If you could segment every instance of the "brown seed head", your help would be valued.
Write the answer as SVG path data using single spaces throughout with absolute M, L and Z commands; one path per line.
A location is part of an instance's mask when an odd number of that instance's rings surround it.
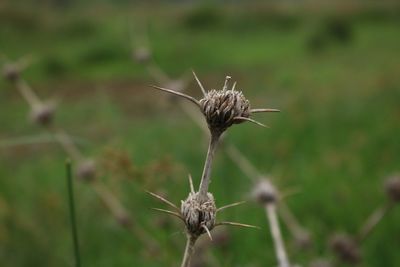
M 185 201 L 182 201 L 181 208 L 181 213 L 183 217 L 185 222 L 186 228 L 189 234 L 197 237 L 206 232 L 206 228 L 210 231 L 212 230 L 215 224 L 216 214 L 217 211 L 213 195 L 211 193 L 207 193 L 207 200 L 200 202 L 198 193 L 190 193 L 188 197 Z
M 76 175 L 77 173 L 77 177 L 83 181 L 89 182 L 93 181 L 96 177 L 96 166 L 94 161 L 89 159 L 82 162 L 78 165 Z
M 357 244 L 354 239 L 353 239 L 347 235 L 343 234 L 336 234 L 331 238 L 330 243 L 331 248 L 342 261 L 347 263 L 356 264 L 360 262 L 361 261 L 361 257 L 359 248 Z
M 201 109 L 205 117 L 208 124 L 209 129 L 213 132 L 221 133 L 234 124 L 244 122 L 244 120 L 237 119 L 238 117 L 243 118 L 249 118 L 251 113 L 250 110 L 250 104 L 248 100 L 244 97 L 243 93 L 238 91 L 232 90 L 212 90 L 208 91 L 204 98 L 201 99 L 200 102 Z
M 132 220 L 129 215 L 125 213 L 121 213 L 121 214 L 116 215 L 116 219 L 119 224 L 123 227 L 126 228 L 130 228 L 132 225 Z
M 392 201 L 396 202 L 400 202 L 400 176 L 398 175 L 393 175 L 386 180 L 385 185 L 385 189 L 388 196 Z
M 36 123 L 41 126 L 47 126 L 51 124 L 53 120 L 55 108 L 54 105 L 48 104 L 42 104 L 33 108 L 30 115 L 31 119 L 34 123 Z
M 19 78 L 20 74 L 20 70 L 18 66 L 15 64 L 10 63 L 3 66 L 2 73 L 5 79 L 6 79 L 11 82 L 15 82 Z
M 263 178 L 258 181 L 255 185 L 253 189 L 252 194 L 253 198 L 258 202 L 263 205 L 273 203 L 277 201 L 278 196 L 276 188 L 275 188 L 269 180 Z

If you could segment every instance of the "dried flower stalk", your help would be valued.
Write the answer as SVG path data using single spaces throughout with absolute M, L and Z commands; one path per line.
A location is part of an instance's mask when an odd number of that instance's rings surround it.
M 290 267 L 289 261 L 287 255 L 281 233 L 277 216 L 276 207 L 275 203 L 269 203 L 265 205 L 265 208 L 270 225 L 270 228 L 271 234 L 273 238 L 276 255 L 278 262 L 279 267 Z
M 157 89 L 186 99 L 195 104 L 202 112 L 207 122 L 210 134 L 210 140 L 198 192 L 195 192 L 191 177 L 189 175 L 190 186 L 191 190 L 186 200 L 182 202 L 180 210 L 171 202 L 153 193 L 150 193 L 157 198 L 175 209 L 176 211 L 163 210 L 159 209 L 158 210 L 177 217 L 185 223 L 187 235 L 187 243 L 181 267 L 189 266 L 195 243 L 199 236 L 205 233 L 212 239 L 211 231 L 215 226 L 226 225 L 249 227 L 254 226 L 231 222 L 224 222 L 216 223 L 216 218 L 217 212 L 229 207 L 235 206 L 241 203 L 236 203 L 217 209 L 215 203 L 213 195 L 208 191 L 211 175 L 212 164 L 214 156 L 220 137 L 230 126 L 247 121 L 262 125 L 250 118 L 250 114 L 258 112 L 274 112 L 279 110 L 271 109 L 251 109 L 249 101 L 245 98 L 241 92 L 235 90 L 236 82 L 229 91 L 228 88 L 230 77 L 227 76 L 222 90 L 212 90 L 207 92 L 194 72 L 193 73 L 194 77 L 198 84 L 203 94 L 203 98 L 199 100 L 180 92 L 170 89 L 154 86 L 153 87 Z

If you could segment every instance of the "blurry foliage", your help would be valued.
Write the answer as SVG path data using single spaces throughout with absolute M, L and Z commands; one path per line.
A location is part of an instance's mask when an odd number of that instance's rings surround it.
M 224 14 L 223 10 L 216 5 L 208 4 L 203 4 L 194 7 L 185 14 L 183 18 L 183 23 L 187 28 L 197 30 L 202 30 L 211 29 L 217 27 L 221 25 L 224 19 Z
M 339 17 L 330 17 L 332 18 L 327 18 L 318 23 L 316 28 L 309 37 L 307 41 L 307 46 L 309 50 L 315 52 L 319 52 L 327 48 L 332 44 L 339 44 L 343 45 L 351 43 L 354 37 L 353 27 L 351 22 L 348 19 Z
M 58 29 L 59 33 L 59 35 L 61 35 L 65 38 L 82 38 L 87 39 L 92 37 L 96 34 L 98 30 L 100 30 L 95 21 L 91 20 L 87 18 L 81 18 L 79 17 L 71 20 L 63 25 Z
M 83 63 L 94 64 L 104 64 L 108 62 L 115 61 L 123 59 L 127 57 L 127 51 L 125 51 L 117 46 L 109 43 L 105 43 L 99 42 L 88 49 L 83 53 L 81 57 L 81 62 Z
M 68 72 L 68 67 L 64 61 L 60 58 L 56 56 L 47 56 L 44 63 L 44 68 L 47 75 L 52 77 L 55 78 L 62 76 Z
M 43 25 L 41 18 L 39 15 L 31 10 L 26 9 L 4 8 L 0 8 L 0 26 L 1 24 L 0 30 L 8 29 L 10 31 L 20 33 L 29 33 L 36 30 L 40 29 Z

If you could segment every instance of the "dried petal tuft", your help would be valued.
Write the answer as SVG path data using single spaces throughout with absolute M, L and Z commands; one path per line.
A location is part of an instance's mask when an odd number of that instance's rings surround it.
M 249 118 L 251 113 L 250 108 L 250 104 L 248 100 L 244 97 L 243 93 L 238 91 L 232 90 L 212 90 L 208 91 L 204 98 L 200 100 L 201 109 L 206 118 L 209 127 L 212 132 L 222 133 L 224 131 L 229 127 L 234 124 L 243 122 L 245 121 L 241 119 L 237 119 L 238 117 L 243 118 Z
M 206 232 L 205 226 L 208 230 L 212 230 L 215 224 L 216 214 L 217 211 L 213 195 L 211 193 L 207 193 L 207 199 L 204 201 L 199 201 L 199 193 L 190 193 L 188 197 L 185 201 L 182 201 L 181 209 L 181 213 L 184 219 L 187 230 L 191 236 L 199 236 Z
M 391 200 L 396 202 L 400 202 L 400 177 L 399 175 L 395 175 L 388 178 L 385 183 L 385 189 L 387 194 Z

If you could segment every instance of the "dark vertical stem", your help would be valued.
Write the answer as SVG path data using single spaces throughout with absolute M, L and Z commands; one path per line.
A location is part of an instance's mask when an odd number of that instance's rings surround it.
M 201 180 L 199 188 L 199 196 L 200 200 L 206 200 L 207 198 L 208 187 L 210 182 L 210 177 L 211 173 L 212 163 L 214 157 L 215 151 L 217 147 L 220 135 L 220 134 L 211 133 L 211 137 L 205 162 L 205 163 Z
M 75 265 L 76 267 L 80 267 L 81 266 L 80 261 L 79 246 L 78 239 L 77 227 L 75 215 L 74 196 L 73 187 L 72 176 L 72 172 L 71 161 L 67 159 L 66 164 L 67 183 L 68 191 L 68 198 L 70 213 L 71 230 L 73 239 L 74 252 L 75 260 Z

